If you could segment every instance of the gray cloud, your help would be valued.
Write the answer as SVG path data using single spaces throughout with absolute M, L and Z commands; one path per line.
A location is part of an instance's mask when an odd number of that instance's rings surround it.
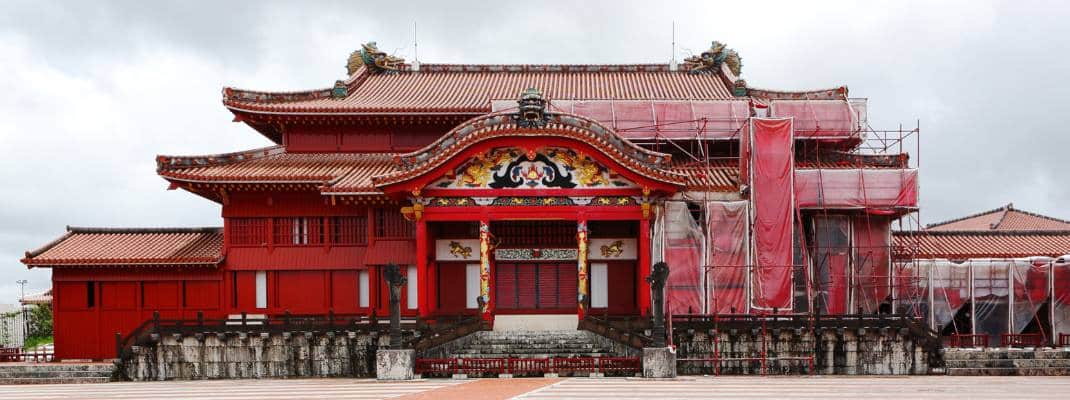
M 418 23 L 419 57 L 424 62 L 477 63 L 607 63 L 668 62 L 672 21 L 676 21 L 677 59 L 705 48 L 714 39 L 727 42 L 744 56 L 744 77 L 754 86 L 787 89 L 823 88 L 847 83 L 853 96 L 870 98 L 871 125 L 882 130 L 921 121 L 922 223 L 932 222 L 1015 202 L 1017 207 L 1069 219 L 1070 183 L 1064 173 L 1064 152 L 1070 145 L 1063 119 L 1070 109 L 1062 79 L 1070 60 L 1061 50 L 1070 47 L 1069 7 L 1059 2 L 821 2 L 763 2 L 754 4 L 613 2 L 464 3 L 407 1 L 360 4 L 349 2 L 88 2 L 6 1 L 0 7 L 0 199 L 0 303 L 14 301 L 16 279 L 29 279 L 32 290 L 48 287 L 48 271 L 27 270 L 17 261 L 21 254 L 61 234 L 65 225 L 143 226 L 219 225 L 219 206 L 187 193 L 170 191 L 154 173 L 154 154 L 199 154 L 245 149 L 268 144 L 256 132 L 233 122 L 218 101 L 222 85 L 268 90 L 294 90 L 325 87 L 343 75 L 346 56 L 363 41 L 377 40 L 382 48 L 413 58 L 412 23 Z

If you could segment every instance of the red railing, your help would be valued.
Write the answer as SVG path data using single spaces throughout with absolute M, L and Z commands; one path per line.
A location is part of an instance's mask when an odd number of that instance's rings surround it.
M 1070 347 L 1070 334 L 1066 334 L 1060 333 L 1059 336 L 1058 341 L 1058 345 L 1061 346 L 1066 347 Z
M 955 348 L 987 347 L 988 343 L 988 334 L 952 334 L 949 338 L 948 346 Z
M 1001 347 L 1038 347 L 1045 346 L 1047 341 L 1043 335 L 1038 333 L 1026 333 L 1022 334 L 1001 334 Z
M 563 373 L 567 374 L 584 373 L 634 373 L 640 371 L 641 365 L 639 357 L 555 357 L 551 358 L 439 358 L 417 359 L 415 367 L 416 373 L 427 375 L 439 375 L 462 374 L 474 375 L 493 374 L 505 374 L 526 375 L 544 373 Z

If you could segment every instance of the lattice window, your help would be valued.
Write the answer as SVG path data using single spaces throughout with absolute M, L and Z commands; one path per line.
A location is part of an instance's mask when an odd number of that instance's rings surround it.
M 367 217 L 332 217 L 331 221 L 332 231 L 332 243 L 340 245 L 362 245 L 367 244 Z
M 279 245 L 318 245 L 324 243 L 323 217 L 288 217 L 286 218 L 275 218 L 274 223 L 274 244 Z
M 228 218 L 229 242 L 233 245 L 262 245 L 267 243 L 267 218 Z
M 399 210 L 377 209 L 375 213 L 376 221 L 376 236 L 390 238 L 411 238 L 415 236 L 415 225 L 410 221 L 406 220 Z

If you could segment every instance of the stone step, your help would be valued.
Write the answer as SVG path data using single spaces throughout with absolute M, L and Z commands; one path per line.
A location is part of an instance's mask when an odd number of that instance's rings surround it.
M 945 360 L 967 360 L 990 359 L 1070 359 L 1070 350 L 1056 350 L 1044 349 L 1035 351 L 1023 350 L 999 350 L 995 351 L 989 350 L 949 350 L 944 355 Z
M 0 372 L 15 372 L 38 371 L 94 371 L 111 373 L 116 367 L 112 364 L 76 364 L 48 363 L 30 364 L 0 364 Z
M 947 367 L 952 368 L 1070 368 L 1070 359 L 978 359 L 974 360 L 945 360 Z
M 451 352 L 453 354 L 558 354 L 562 355 L 581 354 L 610 354 L 614 352 L 603 349 L 577 349 L 564 351 L 552 349 L 531 349 L 511 348 L 509 349 L 488 349 L 484 350 L 470 349 L 462 349 Z
M 1070 368 L 947 368 L 947 374 L 954 376 L 1070 376 Z
M 599 348 L 600 346 L 594 343 L 571 343 L 567 344 L 545 343 L 520 343 L 498 344 L 474 343 L 470 343 L 464 348 L 475 349 L 488 349 L 511 348 L 521 347 L 526 348 L 553 349 L 571 350 L 569 349 L 586 349 Z
M 542 353 L 512 354 L 513 353 L 483 353 L 479 354 L 454 354 L 451 356 L 458 358 L 512 358 L 535 359 L 544 359 L 553 357 L 564 358 L 593 357 L 615 357 L 615 355 L 603 353 L 574 353 L 564 354 Z
M 75 384 L 98 383 L 106 383 L 111 381 L 110 377 L 79 377 L 57 378 L 40 378 L 32 377 L 30 378 L 0 378 L 0 385 L 12 385 L 35 384 Z
M 52 377 L 57 378 L 99 377 L 110 378 L 113 371 L 84 371 L 80 370 L 70 371 L 6 371 L 0 370 L 0 378 L 48 378 Z

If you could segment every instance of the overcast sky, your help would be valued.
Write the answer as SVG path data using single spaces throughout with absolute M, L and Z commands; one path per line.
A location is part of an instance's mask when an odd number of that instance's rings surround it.
M 417 25 L 420 61 L 429 63 L 665 63 L 671 56 L 671 25 L 676 22 L 677 59 L 706 49 L 712 39 L 728 43 L 744 58 L 743 76 L 754 87 L 806 90 L 848 84 L 851 96 L 870 98 L 870 123 L 878 130 L 921 124 L 921 221 L 927 223 L 994 208 L 1011 201 L 1020 208 L 1070 220 L 1070 179 L 1065 175 L 1070 138 L 1065 122 L 1070 104 L 1066 75 L 1070 68 L 1070 6 L 1057 2 L 876 2 L 801 4 L 797 2 L 642 2 L 534 1 L 459 5 L 442 1 L 310 2 L 87 2 L 7 1 L 0 3 L 0 229 L 0 303 L 13 303 L 18 295 L 17 279 L 28 279 L 27 293 L 49 287 L 49 270 L 28 270 L 18 261 L 24 251 L 38 247 L 62 234 L 65 226 L 193 226 L 221 224 L 219 205 L 182 191 L 169 191 L 154 171 L 155 154 L 187 155 L 242 150 L 271 144 L 252 129 L 234 122 L 221 104 L 221 88 L 226 85 L 263 90 L 298 90 L 327 87 L 344 76 L 347 55 L 365 41 L 376 40 L 380 49 L 413 59 L 413 22 Z

